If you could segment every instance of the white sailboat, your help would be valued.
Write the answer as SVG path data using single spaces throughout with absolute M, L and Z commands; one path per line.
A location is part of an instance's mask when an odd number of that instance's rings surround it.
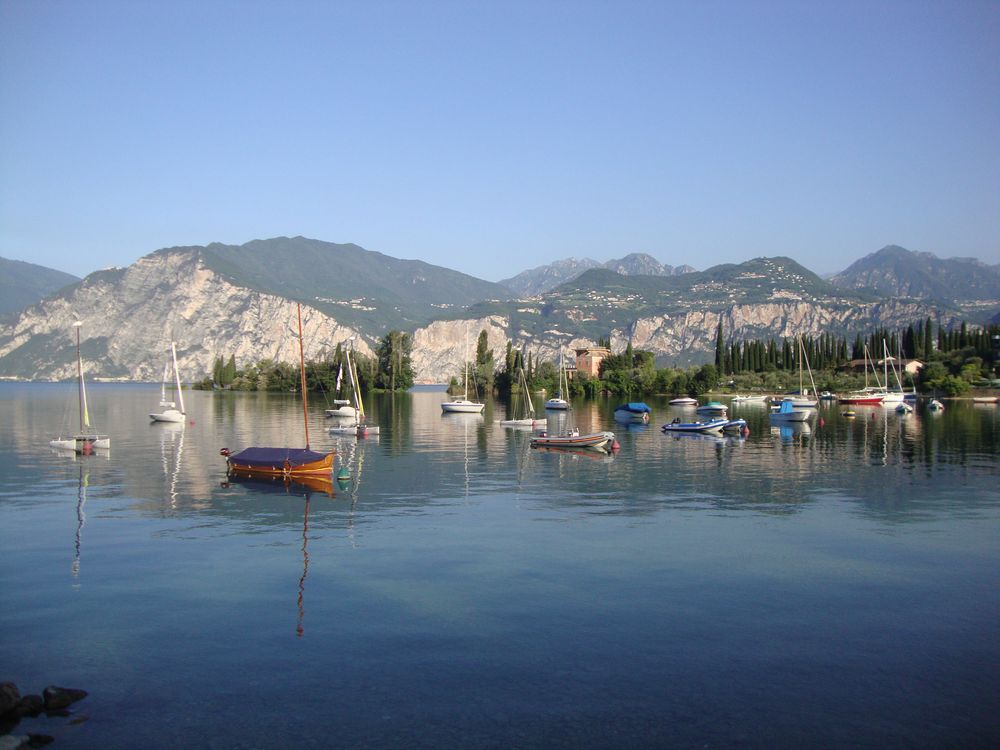
M 483 411 L 485 404 L 468 400 L 468 361 L 466 355 L 463 384 L 463 393 L 461 397 L 451 401 L 441 402 L 442 411 L 446 413 L 472 413 L 479 414 Z M 467 356 L 468 343 L 466 341 L 466 354 Z
M 799 393 L 787 395 L 781 400 L 791 402 L 794 408 L 813 408 L 817 406 L 817 399 L 809 397 L 810 393 L 814 395 L 816 393 L 816 389 L 808 359 L 804 351 L 804 346 L 800 335 L 797 340 L 798 346 Z M 803 358 L 805 358 L 806 369 L 809 375 L 812 391 L 803 388 Z
M 149 414 L 150 419 L 154 422 L 184 423 L 186 415 L 176 356 L 176 344 L 172 340 L 170 348 L 173 373 L 180 408 L 178 409 L 173 401 L 167 400 L 166 395 L 166 376 L 167 368 L 165 367 L 163 379 L 161 383 L 161 395 L 160 406 L 164 411 Z
M 565 369 L 563 359 L 563 352 L 560 348 L 559 383 L 556 395 L 552 398 L 547 400 L 545 404 L 545 409 L 550 410 L 568 410 L 570 407 L 569 403 L 563 396 L 568 394 L 569 390 L 568 385 L 568 379 Z
M 884 385 L 882 405 L 894 405 L 904 402 L 905 394 L 895 363 L 895 358 L 890 357 L 886 340 L 883 338 L 883 351 Z M 890 363 L 890 359 L 892 359 L 891 365 L 896 383 L 896 389 L 890 389 L 889 385 L 888 372 Z
M 354 403 L 349 414 L 345 413 L 348 417 L 353 416 L 353 422 L 331 426 L 329 430 L 330 434 L 353 434 L 359 437 L 363 437 L 369 434 L 379 434 L 379 425 L 366 425 L 366 417 L 355 365 L 351 358 L 351 349 L 346 349 L 346 357 L 348 376 L 354 399 Z M 326 410 L 328 416 L 343 416 L 341 415 L 331 415 L 330 410 Z
M 526 377 L 523 368 L 519 369 L 521 391 L 523 395 L 523 407 L 522 416 L 506 420 L 500 420 L 499 425 L 506 427 L 528 427 L 543 426 L 547 424 L 547 420 L 541 419 L 536 419 L 530 393 L 527 386 Z
M 76 434 L 69 436 L 59 436 L 49 442 L 50 447 L 62 450 L 72 450 L 77 453 L 88 454 L 94 449 L 110 449 L 110 437 L 96 432 L 91 425 L 85 384 L 83 373 L 80 340 L 80 333 L 81 321 L 76 321 L 73 325 L 76 329 L 79 417 L 79 430 Z

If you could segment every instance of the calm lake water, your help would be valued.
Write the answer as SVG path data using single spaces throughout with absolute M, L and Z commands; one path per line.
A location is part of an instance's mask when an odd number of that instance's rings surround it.
M 636 430 L 613 424 L 613 401 L 579 403 L 572 416 L 579 428 L 615 429 L 622 449 L 614 456 L 533 450 L 526 433 L 499 427 L 505 405 L 489 404 L 484 416 L 440 414 L 440 391 L 378 397 L 369 409 L 382 427 L 378 439 L 333 438 L 325 430 L 322 399 L 311 405 L 313 448 L 334 447 L 353 476 L 333 496 L 270 484 L 228 484 L 220 447 L 302 444 L 301 404 L 292 396 L 186 392 L 190 423 L 182 428 L 147 421 L 159 397 L 159 386 L 96 385 L 89 388 L 95 422 L 112 435 L 112 451 L 86 458 L 53 453 L 46 444 L 75 414 L 73 385 L 3 384 L 0 390 L 0 677 L 31 693 L 53 683 L 90 691 L 69 717 L 28 718 L 12 731 L 52 733 L 56 748 L 178 747 L 549 748 L 996 748 L 1000 742 L 1000 409 L 952 401 L 941 415 L 920 408 L 911 416 L 861 407 L 850 421 L 835 407 L 821 409 L 808 432 L 771 430 L 763 407 L 733 410 L 751 423 L 745 440 L 663 435 L 658 426 L 679 413 L 655 398 L 653 424 Z

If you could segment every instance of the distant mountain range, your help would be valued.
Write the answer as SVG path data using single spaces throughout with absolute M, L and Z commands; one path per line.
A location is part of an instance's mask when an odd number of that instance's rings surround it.
M 42 266 L 22 261 L 8 259 L 0 257 L 0 315 L 17 312 L 62 288 L 80 281 L 78 277 Z
M 541 294 L 511 293 L 512 279 L 499 285 L 418 261 L 400 260 L 353 245 L 282 237 L 235 246 L 218 244 L 157 250 L 126 268 L 96 272 L 0 321 L 0 377 L 71 378 L 74 358 L 70 328 L 76 316 L 84 321 L 84 357 L 91 374 L 122 379 L 157 379 L 168 340 L 176 339 L 184 379 L 203 378 L 218 355 L 234 354 L 241 366 L 267 358 L 294 360 L 294 302 L 305 303 L 307 356 L 322 357 L 353 336 L 357 350 L 370 353 L 385 331 L 398 328 L 414 335 L 414 366 L 419 380 L 441 382 L 457 372 L 468 353 L 467 339 L 486 329 L 493 350 L 501 353 L 509 340 L 543 360 L 609 336 L 616 352 L 629 344 L 655 352 L 661 363 L 690 364 L 711 359 L 719 322 L 728 340 L 824 333 L 851 334 L 879 326 L 900 327 L 929 316 L 947 326 L 961 319 L 983 322 L 1000 312 L 1000 286 L 997 267 L 963 259 L 946 260 L 889 246 L 826 281 L 788 257 L 759 258 L 700 271 L 670 268 L 641 253 L 605 263 L 568 260 L 520 274 L 525 289 L 543 289 L 561 274 L 571 277 Z
M 664 265 L 648 254 L 640 253 L 632 253 L 620 259 L 608 261 L 604 263 L 594 260 L 569 258 L 522 272 L 513 277 L 500 281 L 499 284 L 510 290 L 517 296 L 534 296 L 546 293 L 565 283 L 573 281 L 589 269 L 606 268 L 619 274 L 633 276 L 637 275 L 666 276 L 683 274 L 695 271 L 693 267 L 686 265 L 675 267 Z
M 991 266 L 971 258 L 940 259 L 932 253 L 912 252 L 898 246 L 890 245 L 855 262 L 845 270 L 829 278 L 832 284 L 844 289 L 865 289 L 885 297 L 906 297 L 946 301 L 959 305 L 974 300 L 1000 300 L 1000 265 Z

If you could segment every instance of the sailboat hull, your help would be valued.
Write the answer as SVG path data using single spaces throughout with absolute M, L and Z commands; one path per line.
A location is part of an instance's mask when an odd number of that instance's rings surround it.
M 227 458 L 227 464 L 231 470 L 251 475 L 291 477 L 331 474 L 334 451 L 324 454 L 306 449 L 254 448 L 246 449 Z
M 152 421 L 157 422 L 184 423 L 185 419 L 185 414 L 176 409 L 168 409 L 160 413 L 150 413 L 149 416 Z
M 88 452 L 88 449 L 110 449 L 110 437 L 93 434 L 86 435 L 78 435 L 71 438 L 58 438 L 50 441 L 48 446 L 61 450 L 72 450 L 79 453 L 84 452 Z
M 483 411 L 485 404 L 473 402 L 462 399 L 458 399 L 450 402 L 441 402 L 442 412 L 463 413 L 480 413 Z

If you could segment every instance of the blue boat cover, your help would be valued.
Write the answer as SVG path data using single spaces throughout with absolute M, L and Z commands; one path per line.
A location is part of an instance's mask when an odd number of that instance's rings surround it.
M 631 402 L 617 406 L 615 410 L 626 410 L 632 412 L 639 413 L 646 412 L 651 413 L 652 409 L 644 402 Z
M 299 466 L 321 460 L 326 456 L 326 454 L 300 448 L 285 448 L 251 447 L 229 457 L 230 461 L 246 466 L 269 467 L 279 467 L 284 465 L 287 459 L 289 467 L 293 468 Z

